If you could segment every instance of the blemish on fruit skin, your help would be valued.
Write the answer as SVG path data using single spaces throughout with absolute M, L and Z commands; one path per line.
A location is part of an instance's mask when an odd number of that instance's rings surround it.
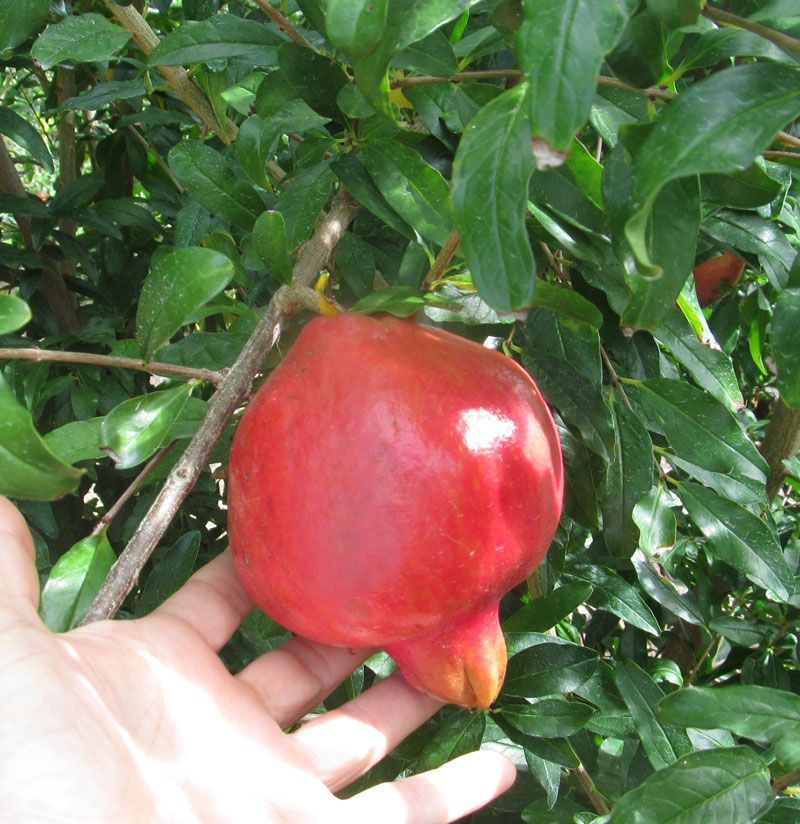
M 250 553 L 246 552 L 243 557 L 244 563 L 246 566 L 250 567 L 252 564 L 252 557 Z

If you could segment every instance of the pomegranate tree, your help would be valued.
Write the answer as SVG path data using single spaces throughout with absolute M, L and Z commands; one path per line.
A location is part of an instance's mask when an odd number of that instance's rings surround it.
M 497 696 L 505 674 L 506 650 L 498 619 L 499 598 L 531 572 L 543 558 L 556 530 L 562 504 L 563 478 L 559 437 L 548 409 L 531 377 L 509 357 L 443 331 L 393 317 L 344 314 L 310 321 L 286 357 L 251 400 L 234 437 L 229 473 L 229 532 L 237 572 L 254 601 L 274 619 L 301 636 L 337 646 L 382 646 L 396 661 L 410 684 L 441 699 L 470 707 L 487 707 Z

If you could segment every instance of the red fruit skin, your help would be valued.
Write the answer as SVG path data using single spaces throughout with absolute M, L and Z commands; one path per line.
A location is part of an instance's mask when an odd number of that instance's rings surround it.
M 229 464 L 229 532 L 236 570 L 250 596 L 271 617 L 301 636 L 331 645 L 389 647 L 410 683 L 446 701 L 484 707 L 496 697 L 505 669 L 505 649 L 497 620 L 498 598 L 528 575 L 544 557 L 558 524 L 563 496 L 563 469 L 558 435 L 548 409 L 532 379 L 512 359 L 454 335 L 393 316 L 342 315 L 312 320 L 303 330 L 291 350 L 252 399 L 236 431 Z
M 707 307 L 723 296 L 723 292 L 720 288 L 720 284 L 727 283 L 733 286 L 739 281 L 745 266 L 745 261 L 737 255 L 725 252 L 717 256 L 710 258 L 697 266 L 693 270 L 696 291 L 700 307 Z

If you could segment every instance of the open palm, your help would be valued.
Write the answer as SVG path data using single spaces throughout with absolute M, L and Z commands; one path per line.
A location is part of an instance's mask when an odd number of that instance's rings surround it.
M 437 702 L 410 688 L 397 673 L 340 708 L 317 717 L 290 734 L 282 731 L 320 703 L 371 651 L 327 647 L 297 638 L 259 658 L 235 677 L 228 673 L 216 654 L 253 606 L 236 580 L 227 552 L 204 568 L 155 612 L 141 620 L 102 622 L 61 635 L 50 633 L 37 616 L 38 589 L 31 538 L 20 515 L 10 503 L 0 498 L 0 764 L 0 821 L 169 822 L 197 821 L 366 822 L 450 822 L 487 803 L 512 783 L 515 769 L 507 759 L 490 752 L 473 753 L 429 773 L 372 788 L 344 802 L 332 794 L 357 778 L 441 706 Z

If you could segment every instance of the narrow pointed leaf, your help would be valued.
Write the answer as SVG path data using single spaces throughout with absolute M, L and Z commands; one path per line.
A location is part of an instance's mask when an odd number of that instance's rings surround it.
M 4 135 L 27 151 L 29 155 L 47 170 L 52 172 L 53 166 L 52 157 L 43 139 L 35 128 L 12 109 L 8 107 L 0 107 L 0 135 Z
M 789 407 L 800 408 L 800 333 L 800 289 L 785 289 L 779 296 L 775 305 L 771 329 L 771 339 L 773 355 L 778 369 L 778 385 L 782 399 Z
M 254 249 L 268 270 L 277 276 L 282 282 L 287 284 L 291 283 L 292 273 L 292 262 L 289 250 L 284 219 L 282 214 L 277 211 L 265 211 L 257 220 L 254 226 L 252 236 Z

